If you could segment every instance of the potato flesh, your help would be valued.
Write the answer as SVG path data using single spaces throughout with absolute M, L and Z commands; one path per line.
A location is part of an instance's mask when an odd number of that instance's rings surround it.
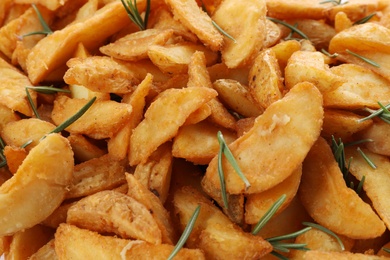
M 10 235 L 16 232 L 33 226 L 41 222 L 53 212 L 61 203 L 65 199 L 66 187 L 70 182 L 72 177 L 74 161 L 73 160 L 73 153 L 67 140 L 58 134 L 51 134 L 44 139 L 34 148 L 30 152 L 14 176 L 3 184 L 0 188 L 0 215 L 0 236 Z

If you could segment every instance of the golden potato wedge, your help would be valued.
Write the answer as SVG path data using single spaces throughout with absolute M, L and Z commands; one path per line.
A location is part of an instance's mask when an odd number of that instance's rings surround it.
M 346 13 L 349 18 L 353 21 L 356 21 L 365 17 L 373 13 L 377 10 L 378 6 L 378 0 L 357 0 L 349 2 L 348 2 L 344 4 L 334 5 L 331 6 L 331 8 L 327 8 L 324 12 L 325 16 L 329 19 L 333 21 L 335 18 L 334 18 L 337 13 L 342 12 Z
M 183 125 L 184 126 L 189 125 L 196 124 L 204 120 L 211 115 L 212 111 L 210 106 L 206 103 L 206 104 L 202 106 L 195 111 L 188 117 Z
M 3 150 L 3 153 L 6 159 L 8 168 L 11 173 L 13 174 L 17 172 L 17 170 L 22 163 L 23 161 L 26 157 L 28 153 L 27 152 L 24 148 L 10 146 L 6 145 Z
M 137 126 L 142 119 L 145 105 L 145 99 L 153 85 L 153 76 L 148 73 L 144 80 L 137 86 L 132 94 L 124 95 L 121 102 L 128 104 L 132 106 L 132 112 L 131 117 L 128 121 L 107 143 L 108 151 L 112 158 L 114 158 L 117 160 L 123 160 L 129 156 L 129 145 L 131 133 L 133 129 Z
M 257 259 L 272 251 L 272 246 L 262 238 L 245 232 L 240 228 L 234 224 L 215 206 L 208 199 L 195 189 L 187 186 L 182 188 L 175 192 L 174 197 L 174 202 L 175 210 L 179 216 L 181 229 L 183 230 L 198 205 L 200 206 L 200 212 L 196 221 L 194 228 L 187 241 L 187 245 L 191 248 L 199 248 L 203 250 L 207 259 Z
M 385 228 L 384 224 L 371 207 L 366 203 L 351 189 L 347 187 L 340 169 L 334 157 L 330 147 L 323 138 L 319 138 L 308 154 L 303 165 L 303 172 L 301 184 L 298 192 L 301 199 L 302 203 L 310 215 L 316 222 L 338 234 L 357 239 L 378 237 L 384 232 Z
M 264 48 L 268 48 L 272 46 L 273 46 L 279 42 L 282 36 L 282 32 L 279 26 L 273 22 L 268 19 L 266 19 L 266 38 L 263 45 L 264 45 Z
M 207 165 L 215 155 L 218 154 L 219 146 L 218 141 L 216 137 L 219 130 L 223 133 L 226 143 L 229 144 L 236 139 L 236 135 L 230 131 L 218 127 L 214 125 L 207 121 L 203 121 L 196 124 L 190 125 L 182 126 L 177 134 L 174 139 L 172 149 L 172 156 L 179 158 L 183 158 L 187 160 L 196 164 L 200 164 Z
M 362 132 L 361 136 L 365 139 L 370 139 L 374 141 L 372 142 L 366 143 L 365 145 L 367 149 L 374 153 L 387 156 L 390 156 L 390 147 L 388 141 L 387 143 L 387 138 L 389 138 L 390 132 L 390 128 L 389 124 L 386 123 L 381 121 L 375 121 L 366 131 Z
M 390 162 L 386 156 L 376 154 L 364 149 L 362 149 L 364 153 L 377 168 L 373 169 L 359 153 L 355 147 L 349 147 L 345 149 L 346 158 L 353 157 L 350 167 L 350 172 L 360 181 L 365 175 L 365 180 L 363 184 L 363 188 L 370 200 L 377 213 L 389 229 L 390 225 L 390 218 L 388 194 L 390 194 L 389 183 L 390 176 L 389 172 L 390 166 Z
M 0 26 L 3 26 L 7 15 L 11 8 L 13 1 L 11 0 L 5 0 L 0 3 Z
M 263 48 L 266 38 L 266 34 L 267 30 L 266 25 L 266 15 L 267 9 L 265 0 L 243 0 L 239 1 L 235 0 L 225 0 L 217 7 L 212 17 L 212 18 L 221 28 L 235 39 L 235 41 L 227 38 L 225 40 L 221 51 L 223 62 L 230 68 L 241 67 L 252 63 L 258 52 Z
M 348 81 L 333 91 L 329 92 L 323 94 L 324 102 L 324 106 L 328 107 L 344 109 L 357 109 L 365 107 L 375 108 L 379 108 L 378 102 L 379 100 L 382 104 L 386 104 L 390 102 L 390 94 L 389 81 L 373 72 L 373 71 L 360 65 L 348 64 L 344 64 L 332 67 L 331 71 L 335 74 L 344 78 Z
M 150 259 L 163 260 L 167 259 L 170 254 L 173 250 L 175 246 L 164 244 L 156 245 L 138 240 L 127 240 L 111 236 L 103 236 L 95 232 L 84 229 L 78 228 L 75 225 L 63 224 L 57 229 L 55 236 L 55 247 L 56 253 L 59 259 L 109 259 L 118 260 L 127 259 L 131 260 L 144 259 Z M 198 260 L 205 260 L 204 256 L 201 250 L 197 249 L 192 249 L 182 248 L 175 257 L 179 259 Z
M 323 125 L 321 136 L 330 141 L 333 135 L 336 139 L 340 138 L 344 141 L 351 139 L 351 136 L 356 133 L 362 131 L 366 132 L 369 127 L 373 124 L 373 120 L 366 120 L 362 122 L 358 121 L 364 117 L 349 111 L 333 109 L 325 109 Z
M 320 230 L 314 228 L 300 235 L 295 239 L 294 243 L 299 243 L 306 244 L 306 247 L 312 250 L 316 250 L 328 252 L 344 252 L 340 245 L 338 241 L 332 236 Z M 354 244 L 354 240 L 340 235 L 338 235 L 343 244 L 346 251 L 351 251 Z M 299 250 L 292 250 L 288 257 L 295 259 L 305 259 L 305 255 L 307 251 Z
M 57 258 L 57 256 L 55 252 L 55 243 L 54 239 L 51 239 L 49 242 L 44 245 L 37 251 L 34 254 L 29 257 L 29 260 L 49 260 L 51 259 L 56 260 Z
M 282 75 L 284 75 L 285 68 L 287 65 L 288 61 L 293 53 L 297 51 L 301 50 L 301 43 L 295 40 L 286 40 L 288 41 L 283 41 L 271 47 L 276 57 L 279 64 L 280 71 L 282 72 Z
M 126 179 L 128 186 L 128 190 L 127 195 L 131 197 L 137 201 L 142 204 L 150 211 L 161 231 L 162 239 L 162 244 L 174 244 L 177 239 L 177 235 L 174 228 L 171 218 L 168 211 L 164 207 L 162 203 L 158 197 L 151 191 L 135 178 L 134 175 L 126 173 Z
M 335 35 L 330 42 L 329 47 L 329 52 L 338 54 L 337 59 L 350 63 L 357 64 L 374 71 L 386 78 L 390 80 L 389 72 L 390 70 L 390 64 L 386 61 L 389 59 L 390 47 L 390 29 L 376 23 L 370 22 L 350 27 L 352 28 L 344 30 Z M 379 67 L 374 66 L 351 54 L 346 50 L 350 51 L 377 63 Z
M 1 132 L 5 125 L 11 122 L 17 121 L 21 119 L 19 115 L 14 111 L 6 106 L 2 104 L 0 104 L 0 132 Z
M 150 155 L 145 163 L 138 164 L 134 171 L 134 175 L 138 181 L 139 181 L 147 188 L 155 194 L 160 200 L 164 204 L 168 196 L 168 192 L 169 192 L 173 161 L 172 154 L 172 145 L 169 141 L 160 146 Z
M 72 124 L 65 129 L 74 134 L 84 134 L 95 139 L 102 139 L 111 137 L 124 126 L 131 116 L 132 109 L 131 105 L 123 103 L 119 103 L 109 100 L 97 100 L 88 110 L 87 112 Z M 52 112 L 52 119 L 55 124 L 59 125 L 79 111 L 89 101 L 82 99 L 73 99 L 59 94 L 54 102 L 54 106 Z M 110 121 L 106 119 L 110 117 Z
M 270 105 L 265 112 L 256 119 L 255 124 L 251 129 L 235 141 L 228 146 L 236 159 L 239 166 L 251 185 L 248 189 L 237 174 L 226 158 L 222 159 L 225 177 L 227 193 L 236 194 L 244 193 L 248 194 L 261 192 L 273 187 L 288 177 L 302 162 L 312 145 L 319 136 L 322 123 L 323 114 L 321 94 L 313 84 L 307 82 L 298 84 L 282 99 Z M 212 197 L 220 193 L 220 184 L 218 174 L 218 159 L 216 155 L 210 163 L 207 169 L 206 174 L 202 182 L 203 187 Z M 290 150 L 294 150 L 293 155 Z M 258 158 L 262 158 L 260 162 Z
M 166 73 L 179 74 L 183 73 L 187 73 L 188 69 L 188 65 L 191 61 L 191 57 L 196 51 L 200 51 L 204 52 L 207 61 L 207 65 L 209 66 L 216 63 L 218 56 L 217 52 L 211 51 L 204 46 L 203 45 L 189 42 L 181 42 L 174 44 L 168 44 L 163 46 L 157 45 L 150 46 L 148 51 L 148 55 L 151 61 L 162 71 Z
M 15 3 L 20 4 L 31 4 L 33 3 L 41 5 L 49 9 L 50 10 L 55 10 L 59 8 L 64 5 L 67 1 L 68 0 L 40 0 L 36 1 L 30 0 L 15 0 Z
M 163 30 L 159 29 L 148 29 L 145 30 L 129 34 L 119 39 L 113 43 L 100 47 L 99 50 L 104 54 L 112 57 L 118 59 L 128 61 L 136 61 L 148 58 L 148 51 L 150 46 L 155 45 L 164 45 L 173 35 L 174 30 L 170 29 Z
M 303 259 L 311 259 L 332 260 L 336 260 L 334 259 L 341 260 L 382 260 L 389 259 L 386 257 L 360 253 L 342 252 L 328 252 L 317 250 L 309 250 L 309 251 L 305 253 L 305 258 Z
M 69 208 L 77 202 L 78 201 L 69 202 L 65 201 L 65 202 L 55 209 L 54 212 L 43 221 L 42 220 L 41 224 L 47 227 L 52 227 L 50 228 L 57 229 L 61 223 L 66 223 L 67 213 Z
M 170 7 L 175 19 L 179 21 L 187 28 L 192 32 L 209 48 L 214 51 L 218 51 L 221 49 L 223 42 L 223 37 L 215 27 L 213 26 L 211 18 L 200 8 L 195 0 L 166 0 L 167 5 Z
M 79 164 L 74 167 L 73 179 L 71 184 L 69 185 L 67 195 L 66 193 L 66 198 L 76 198 L 86 196 L 97 192 L 114 188 L 119 186 L 125 182 L 125 163 L 112 159 L 108 153 L 98 158 L 95 158 Z
M 61 203 L 65 197 L 66 189 L 72 178 L 74 161 L 73 160 L 73 153 L 68 141 L 63 137 L 58 134 L 49 134 L 35 147 L 30 151 L 23 163 L 13 177 L 0 186 L 1 201 L 0 206 L 0 215 L 0 236 L 9 235 L 21 230 L 31 227 L 41 222 L 55 210 Z
M 226 106 L 232 110 L 245 117 L 256 117 L 263 113 L 263 109 L 256 101 L 249 92 L 247 87 L 242 85 L 241 83 L 235 80 L 229 79 L 218 79 L 213 83 L 213 87 L 218 93 L 218 97 L 221 102 Z
M 121 2 L 114 2 L 104 6 L 96 12 L 94 16 L 83 22 L 74 23 L 61 30 L 56 31 L 52 34 L 39 41 L 33 48 L 28 56 L 26 65 L 29 78 L 33 84 L 43 81 L 48 75 L 65 64 L 72 56 L 80 41 L 88 48 L 92 48 L 96 46 L 100 46 L 103 41 L 109 36 L 118 31 L 129 22 L 127 14 Z M 145 1 L 137 1 L 138 8 L 142 12 Z
M 342 12 L 339 12 L 335 15 L 334 26 L 337 33 L 349 28 L 353 26 L 353 24 L 351 20 L 349 18 L 346 13 Z
M 259 53 L 254 62 L 250 70 L 249 75 L 249 90 L 256 102 L 261 105 L 262 108 L 265 109 L 274 102 L 282 98 L 285 91 L 281 74 L 281 71 L 275 54 L 272 49 L 267 49 Z
M 69 208 L 67 215 L 67 223 L 75 225 L 79 227 L 102 233 L 113 233 L 123 238 L 128 238 L 144 240 L 153 244 L 161 244 L 161 231 L 151 213 L 145 206 L 134 199 L 124 194 L 114 191 L 109 190 L 99 192 L 83 198 Z
M 71 146 L 74 153 L 75 158 L 80 164 L 80 162 L 84 162 L 92 159 L 100 157 L 107 153 L 106 149 L 103 148 L 97 145 L 87 138 L 80 134 L 70 134 L 67 138 L 69 141 Z
M 208 67 L 209 74 L 212 83 L 219 79 L 230 79 L 235 80 L 246 86 L 248 85 L 249 66 L 241 68 L 229 68 L 223 63 L 218 63 Z
M 7 253 L 7 258 L 14 259 L 30 259 L 30 256 L 39 250 L 43 246 L 52 238 L 54 234 L 54 230 L 52 229 L 38 224 L 32 227 L 25 230 L 19 231 L 12 236 L 12 240 L 9 249 Z
M 291 56 L 285 69 L 285 86 L 289 89 L 299 82 L 306 81 L 313 83 L 322 93 L 327 92 L 334 90 L 347 81 L 340 76 L 337 75 L 330 70 L 327 64 L 325 64 L 324 57 L 322 53 L 318 52 L 300 51 L 295 51 Z
M 250 224 L 256 224 L 261 219 L 277 200 L 281 196 L 284 194 L 286 195 L 286 199 L 275 214 L 278 214 L 287 208 L 295 196 L 298 190 L 299 185 L 301 180 L 302 170 L 302 166 L 299 166 L 291 175 L 279 184 L 263 192 L 258 193 L 250 194 L 246 197 L 245 208 L 245 223 Z
M 139 81 L 134 74 L 126 65 L 127 64 L 108 57 L 98 56 L 92 56 L 85 58 L 72 58 L 66 63 L 69 68 L 64 75 L 64 79 L 67 84 L 81 85 L 95 92 L 112 93 L 117 93 L 122 94 L 132 92 Z
M 160 94 L 154 102 L 149 107 L 145 113 L 145 117 L 137 127 L 133 131 L 130 142 L 130 165 L 134 165 L 146 162 L 147 158 L 156 150 L 158 146 L 175 136 L 179 128 L 190 114 L 217 95 L 215 90 L 205 87 L 196 87 L 198 88 L 174 89 L 169 89 Z
M 0 29 L 0 40 L 2 43 L 0 47 L 0 51 L 4 53 L 10 60 L 15 50 L 18 42 L 24 43 L 22 44 L 29 49 L 33 47 L 36 43 L 44 37 L 43 35 L 34 35 L 23 37 L 23 35 L 34 32 L 43 30 L 36 13 L 32 7 L 31 7 L 22 14 L 22 15 L 8 23 Z M 54 17 L 54 13 L 42 6 L 39 6 L 38 9 L 46 23 L 51 24 Z
M 319 2 L 311 0 L 301 0 L 298 6 L 295 0 L 267 0 L 267 4 L 268 16 L 273 17 L 280 19 L 306 18 L 311 19 L 320 19 L 324 18 L 324 14 L 325 9 L 331 7 L 333 4 L 323 4 Z
M 27 116 L 31 117 L 33 114 L 30 104 L 28 100 L 26 91 L 26 87 L 32 85 L 28 78 L 20 72 L 14 67 L 9 64 L 4 60 L 0 57 L 0 80 L 2 83 L 0 87 L 0 104 L 4 105 L 13 110 L 21 113 Z M 37 103 L 37 92 L 30 90 L 28 90 L 34 105 L 38 104 Z
M 9 123 L 5 125 L 1 133 L 1 136 L 7 145 L 16 147 L 20 147 L 31 141 L 29 145 L 24 148 L 29 151 L 38 144 L 43 136 L 51 131 L 55 128 L 55 125 L 45 121 L 39 119 L 33 118 L 29 118 L 27 119 L 22 119 L 18 121 L 14 121 Z

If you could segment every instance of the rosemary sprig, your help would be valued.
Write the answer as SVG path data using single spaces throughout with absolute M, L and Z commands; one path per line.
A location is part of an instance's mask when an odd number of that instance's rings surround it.
M 0 168 L 1 168 L 7 165 L 7 161 L 4 155 L 4 152 L 5 144 L 2 138 L 0 136 Z
M 147 0 L 147 1 L 144 19 L 139 12 L 137 5 L 137 0 L 121 0 L 122 3 L 131 21 L 136 24 L 139 28 L 141 30 L 146 30 L 147 28 L 148 21 L 150 12 L 150 4 L 151 6 L 150 0 Z
M 377 117 L 378 117 L 385 122 L 389 124 L 390 124 L 390 111 L 388 110 L 390 107 L 390 102 L 389 104 L 385 106 L 380 102 L 378 102 L 378 103 L 380 107 L 378 110 L 374 110 L 367 108 L 364 110 L 372 114 L 364 118 L 358 120 L 359 123 L 372 118 Z
M 259 221 L 256 225 L 251 232 L 253 235 L 257 235 L 259 232 L 272 217 L 277 211 L 279 209 L 286 199 L 286 194 L 283 194 L 270 208 Z
M 357 194 L 360 195 L 365 181 L 365 177 L 366 179 L 365 175 L 363 175 L 361 180 L 360 180 L 358 185 L 355 191 L 356 191 Z
M 58 88 L 56 88 L 52 86 L 29 86 L 25 88 L 31 89 L 39 93 L 46 94 L 54 94 L 59 92 L 66 93 L 71 93 L 71 91 L 66 89 Z
M 382 250 L 388 253 L 390 253 L 390 249 L 388 248 L 382 247 Z
M 376 15 L 376 12 L 373 13 L 363 18 L 358 20 L 353 23 L 354 25 L 363 24 L 367 22 Z
M 332 236 L 336 239 L 340 246 L 342 251 L 346 250 L 345 249 L 345 247 L 342 241 L 341 240 L 335 233 L 328 229 L 318 224 L 313 223 L 309 222 L 303 222 L 302 224 L 309 227 L 315 228 L 328 234 Z
M 213 20 L 212 19 L 212 23 L 215 28 L 222 34 L 226 37 L 231 40 L 235 43 L 236 43 L 236 42 L 235 38 L 228 33 L 224 30 Z M 202 6 L 202 10 L 208 14 L 210 17 L 210 15 L 204 3 L 203 2 L 202 0 L 201 2 Z
M 34 114 L 37 117 L 35 118 L 41 119 L 36 107 L 28 90 L 28 87 L 25 88 L 25 89 L 27 97 L 27 98 L 32 109 Z
M 321 52 L 330 58 L 335 58 L 339 56 L 339 54 L 338 53 L 330 54 L 329 52 L 322 48 L 321 51 Z
M 367 155 L 362 151 L 360 147 L 358 147 L 357 150 L 369 165 L 371 168 L 376 169 L 377 167 Z
M 50 132 L 48 133 L 58 133 L 62 131 L 81 117 L 92 105 L 95 102 L 96 98 L 97 97 L 94 97 L 85 105 L 75 114 L 58 126 Z
M 374 61 L 371 60 L 354 52 L 349 50 L 350 49 L 346 49 L 346 52 L 353 56 L 358 58 L 367 63 L 375 67 L 380 68 L 380 65 Z
M 228 206 L 225 183 L 223 167 L 222 166 L 222 154 L 224 155 L 229 162 L 233 167 L 236 172 L 245 184 L 245 188 L 247 189 L 251 186 L 248 180 L 242 172 L 234 157 L 224 139 L 221 131 L 219 131 L 218 130 L 217 137 L 220 147 L 218 155 L 218 173 L 220 178 L 222 197 L 224 204 L 224 205 L 227 210 Z
M 41 25 L 43 28 L 43 30 L 41 31 L 37 31 L 29 33 L 22 35 L 22 38 L 25 37 L 29 36 L 34 35 L 42 34 L 47 36 L 48 35 L 53 33 L 53 32 L 48 25 L 44 19 L 42 15 L 39 10 L 35 4 L 32 4 L 32 6 L 37 15 Z
M 275 18 L 269 17 L 266 18 L 271 21 L 282 25 L 288 28 L 299 35 L 304 39 L 310 40 L 309 39 L 301 30 L 300 30 L 294 26 L 291 25 L 285 22 Z
M 198 205 L 189 221 L 180 238 L 175 247 L 171 253 L 168 258 L 168 260 L 172 260 L 180 250 L 186 242 L 192 231 L 196 221 L 200 212 L 200 205 Z
M 326 0 L 321 2 L 320 3 L 320 4 L 331 3 L 335 5 L 341 5 L 346 4 L 349 2 L 345 0 Z

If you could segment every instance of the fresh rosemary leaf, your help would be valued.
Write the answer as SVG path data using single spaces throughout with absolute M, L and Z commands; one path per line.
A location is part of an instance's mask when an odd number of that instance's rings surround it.
M 136 24 L 139 28 L 141 30 L 146 30 L 150 11 L 150 0 L 147 0 L 147 1 L 144 19 L 142 17 L 140 13 L 139 12 L 137 5 L 137 0 L 121 0 L 122 3 L 131 21 Z
M 27 88 L 43 94 L 52 94 L 60 92 L 65 93 L 71 93 L 71 91 L 66 89 L 58 88 L 56 88 L 52 86 L 28 86 Z
M 258 234 L 258 233 L 266 224 L 272 217 L 277 211 L 279 209 L 286 199 L 286 194 L 283 194 L 270 208 L 259 221 L 253 229 L 251 233 L 254 235 Z
M 3 153 L 4 147 L 5 149 L 5 144 L 2 138 L 0 136 L 0 168 L 1 168 L 7 165 L 7 162 L 5 157 Z
M 358 147 L 357 150 L 369 165 L 371 168 L 376 169 L 377 167 L 366 154 L 362 151 L 360 147 Z
M 291 239 L 295 238 L 300 235 L 303 234 L 312 229 L 312 227 L 306 227 L 298 231 L 288 234 L 275 237 L 265 239 L 271 243 L 275 242 L 279 242 L 279 241 Z
M 349 54 L 354 56 L 371 65 L 375 67 L 380 68 L 380 65 L 374 61 L 373 61 L 358 54 L 354 52 L 349 50 L 350 49 L 346 49 L 346 52 L 349 53 Z
M 346 250 L 345 249 L 343 242 L 341 240 L 335 233 L 328 229 L 318 224 L 313 223 L 309 222 L 303 222 L 302 224 L 310 227 L 315 228 L 328 234 L 332 236 L 336 239 L 340 246 L 342 251 Z
M 360 195 L 365 181 L 365 175 L 363 175 L 362 178 L 359 183 L 355 191 L 356 191 L 357 194 Z
M 388 253 L 390 253 L 390 249 L 388 248 L 382 247 L 382 250 Z
M 245 184 L 246 189 L 247 189 L 251 186 L 248 180 L 242 172 L 234 157 L 224 139 L 221 131 L 218 131 L 217 136 L 220 146 L 221 147 L 223 148 L 222 151 L 226 158 L 233 167 L 234 169 L 241 179 Z
M 224 147 L 224 143 L 223 142 L 218 143 L 220 144 L 218 155 L 218 171 L 221 189 L 221 194 L 224 205 L 225 208 L 228 209 L 228 202 L 227 198 L 226 187 L 223 169 L 222 164 L 222 159 Z M 219 135 L 219 132 L 218 133 Z M 219 141 L 219 138 L 218 139 Z
M 354 21 L 354 25 L 363 24 L 367 22 L 373 17 L 376 15 L 376 12 L 373 13 L 355 22 Z
M 371 139 L 362 139 L 360 140 L 355 141 L 353 142 L 347 143 L 346 142 L 345 147 L 357 145 L 368 142 L 373 142 L 373 140 Z
M 25 37 L 33 35 L 41 34 L 48 35 L 53 33 L 53 32 L 48 25 L 44 19 L 38 8 L 37 8 L 35 4 L 32 4 L 32 6 L 37 15 L 41 25 L 43 28 L 43 30 L 41 31 L 37 31 L 26 34 L 21 37 Z
M 326 0 L 321 2 L 320 3 L 320 4 L 331 3 L 335 5 L 342 5 L 348 3 L 348 1 L 344 0 Z
M 24 144 L 19 147 L 21 148 L 25 148 L 33 142 L 33 140 L 28 140 L 28 141 L 24 143 Z
M 180 238 L 175 247 L 171 253 L 168 258 L 168 260 L 172 260 L 180 250 L 186 242 L 188 238 L 191 233 L 197 219 L 200 212 L 200 205 L 198 205 L 189 221 Z
M 41 119 L 38 112 L 36 107 L 35 106 L 30 94 L 28 90 L 28 87 L 25 88 L 25 89 L 28 100 L 30 105 L 32 109 L 34 114 L 35 114 L 36 118 Z
M 334 58 L 338 57 L 339 54 L 335 53 L 334 54 L 330 54 L 329 52 L 322 48 L 321 51 L 321 52 L 330 58 Z
M 289 249 L 293 249 L 305 251 L 309 250 L 306 246 L 308 245 L 304 243 L 274 243 L 272 244 L 275 250 L 278 250 L 284 252 L 289 252 Z M 282 248 L 288 251 L 283 251 L 278 249 Z
M 370 115 L 364 118 L 358 120 L 358 122 L 362 122 L 366 120 L 371 119 L 377 116 L 382 120 L 390 124 L 390 111 L 388 110 L 390 107 L 390 102 L 389 104 L 385 106 L 379 102 L 378 103 L 380 107 L 378 110 L 374 110 L 367 108 L 365 110 L 370 113 L 371 113 Z
M 212 20 L 212 23 L 215 28 L 222 34 L 226 37 L 231 40 L 235 43 L 236 43 L 236 41 L 234 37 L 229 34 L 219 26 L 216 22 Z
M 271 21 L 282 25 L 288 28 L 299 35 L 303 38 L 309 40 L 309 38 L 301 31 L 297 28 L 285 22 L 275 18 L 269 17 L 266 18 Z
M 96 98 L 97 97 L 93 97 L 86 105 L 81 108 L 78 112 L 58 126 L 49 133 L 58 133 L 62 131 L 81 117 L 92 105 L 95 102 Z

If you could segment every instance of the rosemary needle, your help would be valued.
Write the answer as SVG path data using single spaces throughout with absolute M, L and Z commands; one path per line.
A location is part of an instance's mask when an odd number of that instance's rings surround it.
M 283 194 L 270 208 L 259 221 L 253 229 L 251 233 L 254 235 L 258 234 L 259 232 L 272 217 L 277 211 L 279 209 L 286 199 L 286 194 Z
M 40 23 L 43 28 L 43 30 L 41 31 L 37 31 L 25 34 L 26 35 L 22 35 L 22 38 L 25 37 L 33 35 L 41 34 L 46 35 L 52 34 L 53 32 L 48 25 L 44 19 L 42 15 L 39 10 L 35 4 L 32 4 L 32 6 L 38 17 Z
M 189 221 L 180 238 L 175 247 L 171 253 L 168 258 L 168 260 L 172 260 L 180 250 L 186 242 L 192 231 L 196 221 L 200 212 L 200 205 L 198 205 Z
M 309 39 L 304 33 L 294 26 L 291 25 L 285 22 L 275 18 L 269 17 L 266 18 L 271 21 L 282 25 L 288 28 L 299 35 L 303 38 L 309 40 Z
M 367 63 L 375 67 L 380 68 L 380 65 L 374 61 L 371 60 L 354 52 L 349 50 L 350 49 L 346 49 L 346 52 L 353 56 L 358 58 Z
M 358 147 L 357 150 L 369 165 L 371 168 L 376 169 L 377 167 L 367 155 L 362 151 L 360 147 Z
M 121 0 L 122 3 L 131 21 L 136 24 L 139 28 L 141 30 L 146 30 L 147 28 L 148 21 L 150 10 L 150 0 L 147 0 L 146 5 L 144 20 L 139 12 L 137 5 L 137 0 Z
M 28 90 L 28 87 L 25 88 L 25 89 L 28 100 L 30 105 L 32 109 L 34 114 L 35 114 L 36 118 L 41 119 L 36 107 Z
M 335 233 L 328 229 L 318 224 L 313 223 L 309 222 L 303 222 L 302 224 L 309 227 L 315 228 L 328 234 L 332 236 L 336 239 L 339 244 L 342 251 L 346 250 L 345 249 L 345 247 L 343 243 L 339 237 Z

